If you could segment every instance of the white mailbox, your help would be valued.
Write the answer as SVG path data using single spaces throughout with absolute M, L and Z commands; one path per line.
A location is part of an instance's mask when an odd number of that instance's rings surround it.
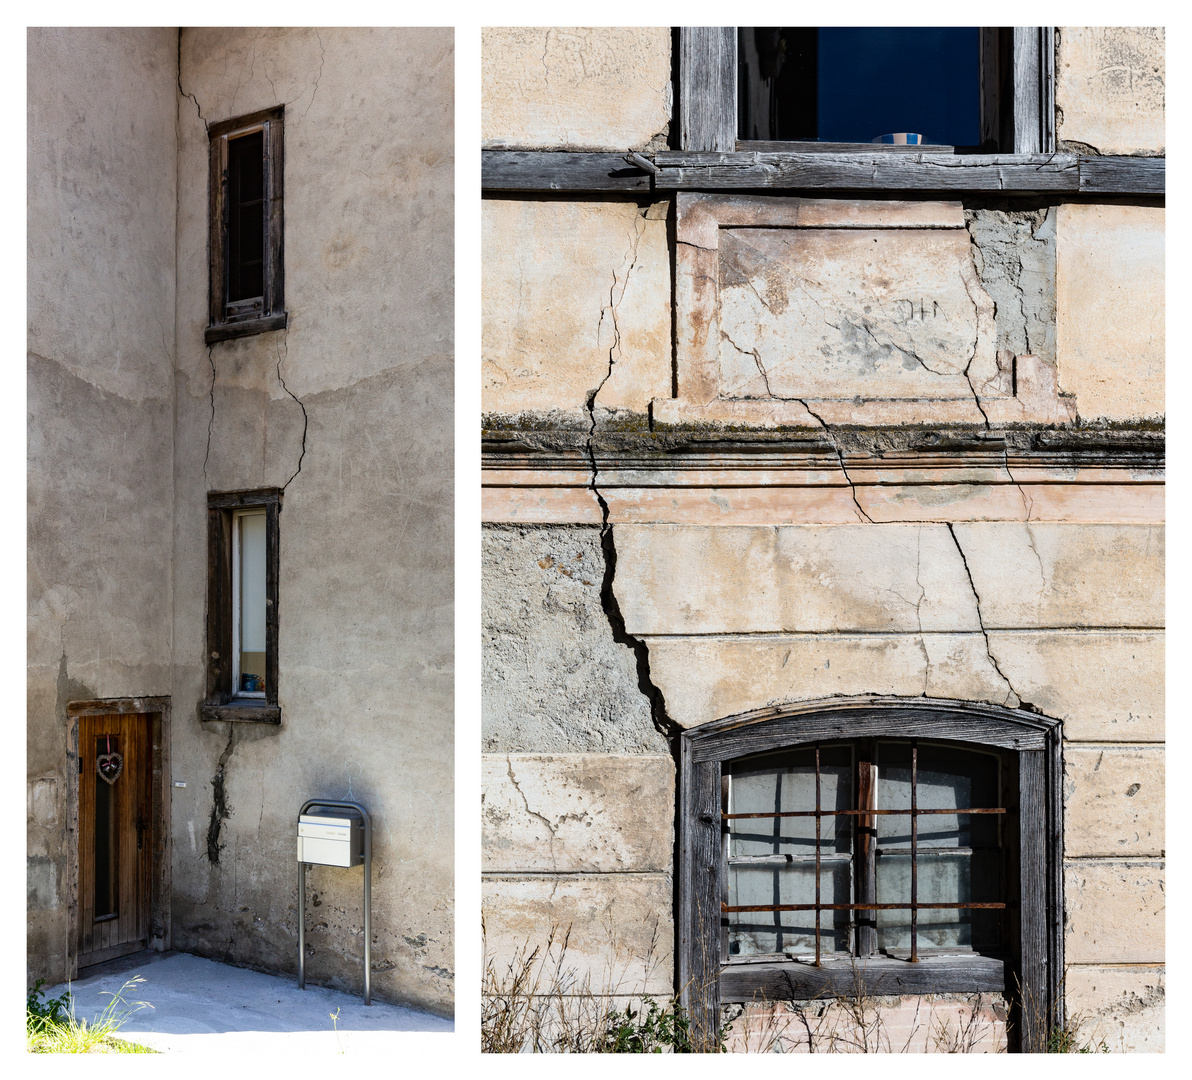
M 359 816 L 354 815 L 322 812 L 317 814 L 309 813 L 300 814 L 298 822 L 297 859 L 299 863 L 346 867 L 350 867 L 363 862 L 363 822 Z

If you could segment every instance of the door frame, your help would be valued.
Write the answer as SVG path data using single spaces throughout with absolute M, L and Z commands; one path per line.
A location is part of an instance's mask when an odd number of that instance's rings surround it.
M 150 879 L 149 923 L 147 929 L 147 948 L 163 952 L 171 947 L 170 868 L 171 864 L 170 795 L 170 742 L 171 700 L 169 696 L 72 700 L 67 705 L 67 796 L 68 810 L 67 833 L 69 849 L 67 891 L 69 923 L 67 969 L 70 980 L 78 977 L 79 943 L 80 870 L 79 863 L 80 840 L 79 829 L 80 805 L 79 762 L 80 717 L 139 713 L 149 725 L 150 757 L 150 821 L 149 825 Z

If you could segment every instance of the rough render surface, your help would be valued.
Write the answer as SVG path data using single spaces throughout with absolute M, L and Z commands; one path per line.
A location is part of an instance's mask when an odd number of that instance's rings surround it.
M 593 396 L 598 415 L 629 413 L 644 415 L 652 398 L 670 394 L 670 259 L 667 241 L 668 202 L 640 206 L 624 201 L 586 202 L 489 199 L 483 201 L 482 408 L 486 414 L 554 413 L 553 422 L 589 428 L 588 403 Z
M 633 648 L 617 641 L 600 597 L 606 568 L 598 527 L 488 527 L 482 531 L 482 643 L 483 750 L 490 753 L 587 752 L 654 754 L 667 752 L 666 740 L 653 727 L 648 699 L 640 690 Z
M 1161 860 L 1079 859 L 1065 862 L 1064 874 L 1065 927 L 1066 931 L 1065 962 L 1070 965 L 1091 964 L 1158 964 L 1164 961 L 1165 895 L 1164 868 Z
M 482 756 L 482 847 L 484 872 L 596 873 L 661 872 L 670 869 L 672 858 L 675 764 L 669 756 L 572 754 L 566 755 L 504 755 Z
M 193 952 L 279 971 L 296 969 L 296 907 L 293 818 L 307 797 L 358 797 L 374 814 L 373 987 L 376 996 L 450 1013 L 453 999 L 452 608 L 453 55 L 450 30 L 184 30 L 181 44 L 178 361 L 175 568 L 174 775 L 188 783 L 173 806 L 175 945 Z M 203 694 L 206 491 L 284 486 L 280 523 L 279 668 L 280 730 L 198 722 L 196 707 Z M 286 107 L 285 233 L 287 330 L 205 347 L 207 140 L 205 124 L 283 103 Z M 310 874 L 308 978 L 359 992 L 362 952 L 361 870 L 316 869 Z
M 996 305 L 996 347 L 998 351 L 1007 350 L 1018 356 L 1030 354 L 1053 364 L 1055 359 L 1055 265 L 1056 210 L 1052 207 L 1033 210 L 1009 210 L 977 207 L 964 212 L 973 247 L 973 257 L 980 282 Z
M 1124 747 L 1111 745 L 1097 746 L 1067 746 L 1064 752 L 1064 848 L 1066 857 L 1097 856 L 1163 856 L 1165 852 L 1164 808 L 1165 804 L 1165 753 L 1163 747 Z
M 550 955 L 557 958 L 566 978 L 560 981 L 568 991 L 628 995 L 645 993 L 669 996 L 674 992 L 672 969 L 673 927 L 673 889 L 670 873 L 513 876 L 486 877 L 482 887 L 485 957 L 501 973 L 520 954 L 526 956 L 535 948 L 552 943 Z
M 1094 1045 L 1103 1040 L 1110 1052 L 1163 1052 L 1165 1048 L 1165 969 L 1161 966 L 1106 966 L 1081 965 L 1069 967 L 1065 981 L 1065 1004 L 1069 1016 L 1079 1022 L 1081 1038 Z
M 168 29 L 139 30 L 39 28 L 28 33 L 28 517 L 27 762 L 30 810 L 27 839 L 29 976 L 52 982 L 69 975 L 70 877 L 75 855 L 69 840 L 67 701 L 105 696 L 158 695 L 170 692 L 171 511 L 173 422 L 176 33 Z
M 1057 306 L 1056 349 L 1060 390 L 1075 395 L 1079 416 L 1085 420 L 1157 420 L 1165 414 L 1165 210 L 1155 207 L 1067 204 L 1058 207 L 1056 287 Z
M 1165 151 L 1165 27 L 1063 27 L 1059 29 L 1055 70 L 1056 76 L 1057 138 L 1060 149 L 1092 150 L 1099 154 L 1162 155 Z
M 672 110 L 671 31 L 669 27 L 487 27 L 482 30 L 482 97 L 481 134 L 483 147 L 621 151 L 666 148 Z

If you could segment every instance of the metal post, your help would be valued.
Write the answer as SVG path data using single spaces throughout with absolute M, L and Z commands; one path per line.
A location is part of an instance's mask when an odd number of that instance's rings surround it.
M 314 806 L 356 809 L 362 816 L 364 828 L 363 851 L 364 882 L 364 1005 L 371 1005 L 371 871 L 372 843 L 371 816 L 365 807 L 355 801 L 312 799 L 304 803 L 299 813 L 299 818 Z M 299 862 L 299 901 L 300 911 L 298 945 L 299 950 L 298 983 L 300 989 L 305 989 L 305 863 Z

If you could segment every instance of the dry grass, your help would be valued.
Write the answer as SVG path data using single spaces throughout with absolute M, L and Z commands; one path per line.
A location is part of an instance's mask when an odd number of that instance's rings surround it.
M 157 1053 L 148 1047 L 116 1037 L 118 1032 L 135 1011 L 151 1006 L 146 1002 L 125 1000 L 125 994 L 143 980 L 135 976 L 125 983 L 120 990 L 109 995 L 112 999 L 99 1017 L 92 1021 L 77 1019 L 73 1013 L 73 1004 L 69 991 L 57 998 L 45 1001 L 40 980 L 27 995 L 27 1051 L 31 1053 L 122 1053 L 145 1054 Z

